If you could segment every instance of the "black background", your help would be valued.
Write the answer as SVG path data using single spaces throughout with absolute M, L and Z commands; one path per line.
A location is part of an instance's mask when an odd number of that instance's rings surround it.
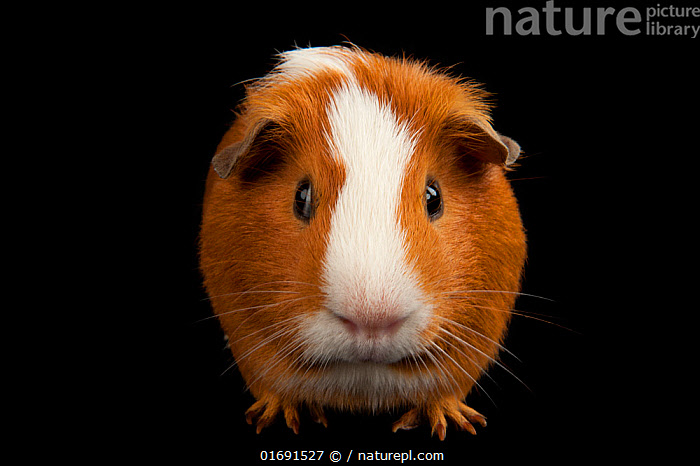
M 693 285 L 696 273 L 694 168 L 697 157 L 697 38 L 625 36 L 610 25 L 603 36 L 485 36 L 484 5 L 471 3 L 460 6 L 401 5 L 382 11 L 349 4 L 323 7 L 333 11 L 284 11 L 266 4 L 245 12 L 235 7 L 192 10 L 186 3 L 144 18 L 136 12 L 121 33 L 131 40 L 122 57 L 133 93 L 134 130 L 148 138 L 120 162 L 135 165 L 136 201 L 130 221 L 138 243 L 125 289 L 137 297 L 125 312 L 136 334 L 122 333 L 123 360 L 106 385 L 107 394 L 95 407 L 111 406 L 107 432 L 109 451 L 154 459 L 181 459 L 200 464 L 258 464 L 261 450 L 323 450 L 326 465 L 330 451 L 353 452 L 444 452 L 448 464 L 517 461 L 619 460 L 677 453 L 675 430 L 689 413 L 681 381 L 696 363 L 681 362 L 689 354 Z M 519 359 L 503 354 L 503 362 L 526 386 L 498 367 L 481 383 L 489 396 L 477 391 L 468 396 L 468 404 L 487 416 L 489 424 L 475 436 L 449 428 L 444 442 L 431 438 L 428 427 L 392 434 L 390 425 L 401 413 L 368 417 L 331 413 L 327 430 L 303 415 L 300 435 L 294 435 L 281 421 L 257 435 L 242 415 L 253 401 L 236 370 L 224 372 L 232 362 L 203 290 L 197 264 L 197 239 L 205 177 L 215 147 L 233 118 L 232 110 L 243 96 L 241 81 L 263 76 L 274 63 L 273 54 L 296 46 L 340 45 L 345 41 L 388 55 L 408 54 L 474 79 L 495 95 L 494 128 L 518 141 L 526 154 L 511 176 L 528 234 L 530 252 L 522 292 L 547 298 L 520 297 L 516 308 L 536 318 L 515 317 L 505 344 Z M 584 6 L 635 6 L 643 12 L 644 4 L 576 3 L 576 14 Z M 542 9 L 544 2 L 535 1 L 526 5 Z M 131 178 L 121 181 L 130 190 Z

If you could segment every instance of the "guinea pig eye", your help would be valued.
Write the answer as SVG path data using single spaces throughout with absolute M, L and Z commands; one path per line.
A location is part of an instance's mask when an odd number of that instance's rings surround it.
M 309 222 L 313 214 L 312 185 L 307 179 L 298 185 L 295 196 L 294 205 L 294 211 L 297 217 L 306 222 Z
M 428 182 L 426 186 L 426 209 L 428 217 L 432 221 L 440 217 L 443 211 L 443 205 L 440 190 L 437 182 L 433 180 Z

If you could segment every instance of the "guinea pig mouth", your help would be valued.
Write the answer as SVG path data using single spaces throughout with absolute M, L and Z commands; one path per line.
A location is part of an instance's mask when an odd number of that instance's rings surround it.
M 362 363 L 371 363 L 390 364 L 398 362 L 405 358 L 387 357 L 389 356 L 379 353 L 381 352 L 377 352 L 375 353 L 371 353 L 367 355 L 362 355 L 357 358 L 357 362 Z
M 366 343 L 355 346 L 350 352 L 349 350 L 343 359 L 348 362 L 359 363 L 386 364 L 386 365 L 398 363 L 411 357 L 406 352 L 390 345 L 377 343 Z
M 378 364 L 387 365 L 400 364 L 411 360 L 411 352 L 404 349 L 400 349 L 386 342 L 357 342 L 341 344 L 334 348 L 333 354 L 315 354 L 306 356 L 307 362 L 315 366 L 331 366 L 335 364 Z
M 401 357 L 384 354 L 381 352 L 374 352 L 376 353 L 363 354 L 350 357 L 342 357 L 334 358 L 336 363 L 341 363 L 362 364 L 360 365 L 369 364 L 394 365 L 396 364 L 401 365 L 410 361 L 410 356 L 405 356 Z M 327 366 L 329 366 L 328 362 L 321 364 Z

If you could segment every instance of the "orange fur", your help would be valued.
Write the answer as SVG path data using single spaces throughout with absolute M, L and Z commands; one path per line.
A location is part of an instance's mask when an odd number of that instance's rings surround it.
M 280 410 L 291 428 L 298 431 L 297 407 L 306 404 L 325 425 L 322 408 L 365 409 L 403 407 L 413 409 L 394 428 L 410 428 L 424 415 L 440 437 L 444 439 L 445 415 L 463 429 L 472 430 L 469 420 L 482 423 L 483 418 L 461 402 L 499 351 L 519 286 L 526 253 L 525 236 L 514 196 L 501 165 L 480 160 L 480 131 L 458 123 L 468 121 L 489 125 L 487 94 L 476 86 L 435 71 L 421 63 L 383 57 L 353 48 L 348 63 L 361 86 L 390 106 L 397 118 L 420 130 L 418 144 L 403 182 L 399 220 L 407 240 L 409 265 L 418 277 L 421 290 L 430 298 L 434 316 L 421 336 L 443 349 L 436 355 L 455 383 L 435 385 L 419 398 L 396 392 L 378 403 L 357 392 L 340 395 L 302 390 L 281 390 L 279 381 L 295 376 L 322 378 L 328 368 L 321 365 L 303 365 L 299 358 L 305 346 L 297 327 L 297 317 L 323 309 L 321 270 L 334 205 L 345 179 L 345 169 L 330 157 L 324 134 L 328 124 L 324 112 L 332 92 L 345 78 L 338 71 L 328 70 L 309 76 L 288 79 L 274 72 L 249 88 L 238 117 L 221 142 L 219 151 L 237 142 L 260 120 L 274 121 L 274 127 L 264 129 L 251 152 L 242 155 L 229 178 L 221 179 L 212 169 L 208 175 L 200 240 L 200 260 L 206 288 L 241 372 L 258 402 L 248 411 L 249 421 L 256 419 L 261 430 Z M 306 226 L 292 214 L 296 187 L 303 177 L 313 179 L 317 210 L 312 222 Z M 425 181 L 429 177 L 439 180 L 445 208 L 443 216 L 431 224 L 424 212 Z M 446 377 L 430 358 L 420 365 L 405 360 L 391 364 L 392 370 L 406 378 L 426 376 Z M 256 172 L 259 157 L 275 159 L 275 165 Z M 245 169 L 252 170 L 253 176 L 246 176 Z M 476 349 L 467 352 L 464 344 Z

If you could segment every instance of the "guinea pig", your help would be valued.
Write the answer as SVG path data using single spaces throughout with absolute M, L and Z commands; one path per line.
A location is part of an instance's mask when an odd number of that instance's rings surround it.
M 526 255 L 526 238 L 516 200 L 506 174 L 521 152 L 518 144 L 491 128 L 489 95 L 479 86 L 413 59 L 387 57 L 353 46 L 297 49 L 280 54 L 273 71 L 246 87 L 246 96 L 214 155 L 206 184 L 200 238 L 200 262 L 204 284 L 237 366 L 256 401 L 246 412 L 247 423 L 255 425 L 258 433 L 281 413 L 289 427 L 298 434 L 302 409 L 327 427 L 324 409 L 371 413 L 397 411 L 404 414 L 391 426 L 394 432 L 427 423 L 433 434 L 444 440 L 448 423 L 475 434 L 474 424 L 486 426 L 486 418 L 463 402 L 489 366 L 496 363 L 520 286 Z

